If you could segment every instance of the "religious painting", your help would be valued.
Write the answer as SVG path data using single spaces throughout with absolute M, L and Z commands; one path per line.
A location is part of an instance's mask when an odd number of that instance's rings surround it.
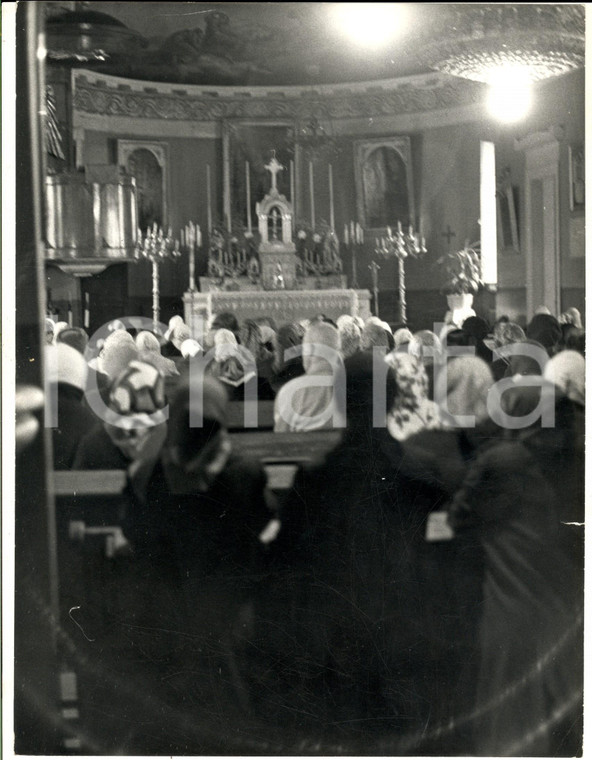
M 255 206 L 269 193 L 272 183 L 272 175 L 267 168 L 274 157 L 281 167 L 275 173 L 277 189 L 292 205 L 295 179 L 292 128 L 291 123 L 247 122 L 226 122 L 224 132 L 224 192 L 224 225 L 228 228 L 229 222 L 233 230 L 257 230 L 258 224 Z
M 138 226 L 143 232 L 155 223 L 160 226 L 166 225 L 167 219 L 167 206 L 166 197 L 168 158 L 168 146 L 164 143 L 158 143 L 129 140 L 118 140 L 118 163 L 125 168 L 136 180 L 136 188 L 138 203 Z
M 570 211 L 583 210 L 585 205 L 585 153 L 583 144 L 576 146 L 569 146 L 569 171 L 570 193 Z
M 382 229 L 390 226 L 395 227 L 399 221 L 405 227 L 415 222 L 415 216 L 410 138 L 406 136 L 401 137 L 381 138 L 354 142 L 355 173 L 358 217 L 364 229 Z

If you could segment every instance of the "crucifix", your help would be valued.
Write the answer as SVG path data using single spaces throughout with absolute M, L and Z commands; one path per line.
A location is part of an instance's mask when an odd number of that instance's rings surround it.
M 454 232 L 450 229 L 450 225 L 447 225 L 447 229 L 446 231 L 442 233 L 442 237 L 446 237 L 448 246 L 448 250 L 450 251 L 450 248 L 451 238 L 456 236 L 456 233 Z
M 270 161 L 264 168 L 271 173 L 271 180 L 272 184 L 271 189 L 271 193 L 277 193 L 277 174 L 286 168 L 278 162 L 275 154 L 275 150 L 272 150 L 272 157 Z

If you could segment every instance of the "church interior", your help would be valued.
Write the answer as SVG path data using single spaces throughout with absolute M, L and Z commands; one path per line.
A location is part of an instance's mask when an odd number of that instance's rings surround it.
M 14 362 L 3 362 L 4 417 L 17 419 L 4 467 L 13 470 L 10 517 L 5 516 L 4 568 L 15 592 L 3 636 L 13 651 L 11 708 L 4 711 L 4 751 L 35 755 L 499 755 L 581 756 L 583 737 L 583 596 L 585 253 L 585 4 L 220 2 L 53 2 L 3 4 L 3 28 L 14 31 L 15 114 L 3 113 L 5 178 L 2 204 L 14 204 L 14 255 L 5 247 L 4 340 L 14 324 Z M 302 378 L 330 374 L 329 352 L 344 369 L 347 422 L 303 423 L 321 402 Z M 518 415 L 545 411 L 550 387 L 556 424 L 530 422 L 525 431 L 489 429 L 494 382 L 501 381 Z M 436 365 L 446 343 L 452 354 L 471 351 L 478 366 L 447 356 L 448 402 L 481 420 L 476 396 L 487 412 L 474 431 L 449 422 Z M 375 393 L 378 355 L 391 404 L 382 423 L 364 429 L 362 395 Z M 181 426 L 199 386 L 201 425 Z M 495 359 L 496 349 L 525 344 L 524 355 Z M 299 370 L 288 358 L 300 349 Z M 250 388 L 258 405 L 250 418 Z

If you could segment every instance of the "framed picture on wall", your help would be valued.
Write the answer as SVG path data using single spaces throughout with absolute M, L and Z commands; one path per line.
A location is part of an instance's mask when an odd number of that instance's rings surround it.
M 168 224 L 167 202 L 168 147 L 166 143 L 131 140 L 117 140 L 117 156 L 118 164 L 126 169 L 136 180 L 138 204 L 138 226 L 143 232 L 156 222 L 160 227 Z
M 355 176 L 358 219 L 366 230 L 383 229 L 390 226 L 395 227 L 399 221 L 404 227 L 415 223 L 415 211 L 411 154 L 411 144 L 409 136 L 401 136 L 354 141 Z
M 224 222 L 227 226 L 230 220 L 233 229 L 252 227 L 257 230 L 258 223 L 256 209 L 257 205 L 271 189 L 271 172 L 266 168 L 273 156 L 281 167 L 276 176 L 277 189 L 294 207 L 294 189 L 296 178 L 294 163 L 293 126 L 291 122 L 275 121 L 254 121 L 230 120 L 224 123 L 223 135 L 224 179 Z
M 569 173 L 570 195 L 570 211 L 583 210 L 585 206 L 585 155 L 584 146 L 582 144 L 574 146 L 569 146 Z

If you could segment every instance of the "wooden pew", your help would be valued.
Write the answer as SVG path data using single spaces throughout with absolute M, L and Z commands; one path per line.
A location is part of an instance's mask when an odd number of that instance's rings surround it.
M 241 401 L 233 401 L 229 403 L 227 411 L 227 427 L 229 431 L 240 430 L 244 429 L 249 430 L 273 430 L 274 426 L 274 400 L 257 401 L 257 411 L 258 423 L 256 428 L 245 428 L 245 420 L 244 403 Z
M 263 465 L 267 474 L 269 487 L 276 491 L 283 491 L 290 487 L 296 469 L 302 463 L 309 463 L 320 459 L 339 442 L 341 431 L 328 430 L 308 433 L 276 433 L 263 431 L 241 432 L 231 433 L 230 437 L 234 451 L 259 460 Z M 53 471 L 53 493 L 58 499 L 69 497 L 80 499 L 95 497 L 115 497 L 122 494 L 126 481 L 125 471 L 111 470 L 106 471 L 91 470 L 87 471 Z

